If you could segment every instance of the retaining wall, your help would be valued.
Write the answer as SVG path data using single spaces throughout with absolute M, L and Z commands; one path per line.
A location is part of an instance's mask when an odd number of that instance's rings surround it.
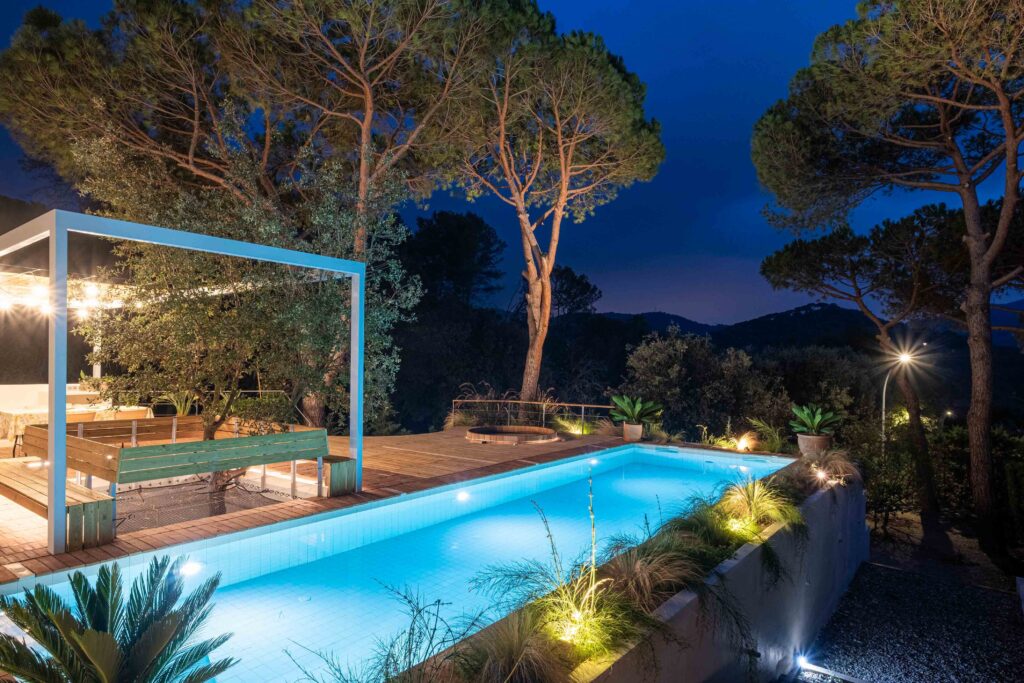
M 808 537 L 801 543 L 789 532 L 774 528 L 767 539 L 780 558 L 788 576 L 772 586 L 762 566 L 762 547 L 748 544 L 717 568 L 733 601 L 749 622 L 754 654 L 739 652 L 722 628 L 716 628 L 700 610 L 697 597 L 689 591 L 677 594 L 660 607 L 657 614 L 667 624 L 671 637 L 656 636 L 652 645 L 637 645 L 613 661 L 590 666 L 586 672 L 579 670 L 577 678 L 602 683 L 717 681 L 770 681 L 793 668 L 796 657 L 805 650 L 829 619 L 860 564 L 868 558 L 868 533 L 865 520 L 865 496 L 859 483 L 813 494 L 801 507 L 808 526 Z

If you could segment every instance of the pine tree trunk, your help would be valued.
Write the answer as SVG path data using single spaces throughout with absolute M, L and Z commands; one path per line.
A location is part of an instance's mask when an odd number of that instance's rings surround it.
M 965 313 L 968 330 L 968 345 L 971 370 L 971 402 L 967 418 L 970 453 L 970 482 L 973 502 L 979 526 L 979 536 L 983 546 L 993 548 L 998 546 L 998 528 L 992 482 L 991 443 L 992 366 L 989 274 L 986 269 L 972 267 L 971 282 L 963 309 Z
M 526 401 L 538 400 L 539 386 L 543 355 L 543 350 L 549 328 L 550 316 L 550 276 L 539 275 L 531 281 L 527 281 L 526 304 L 526 312 L 528 324 L 528 345 L 523 374 L 520 399 Z

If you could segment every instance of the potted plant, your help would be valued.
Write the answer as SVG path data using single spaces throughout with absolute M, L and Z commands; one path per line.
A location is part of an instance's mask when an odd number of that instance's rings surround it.
M 818 406 L 814 404 L 799 406 L 794 404 L 791 409 L 796 418 L 789 423 L 797 435 L 799 451 L 805 456 L 813 457 L 828 449 L 831 445 L 833 430 L 840 422 L 840 417 L 831 411 L 825 412 Z
M 652 401 L 645 401 L 638 397 L 634 398 L 626 396 L 613 396 L 612 400 L 615 406 L 610 412 L 611 418 L 615 421 L 623 422 L 623 437 L 626 442 L 635 442 L 642 439 L 644 425 L 657 421 L 664 410 L 661 405 Z

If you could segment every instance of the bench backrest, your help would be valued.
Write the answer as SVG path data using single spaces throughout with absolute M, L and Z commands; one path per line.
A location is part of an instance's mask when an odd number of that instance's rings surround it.
M 326 430 L 294 426 L 295 431 L 249 436 L 251 431 L 236 423 L 226 422 L 218 432 L 221 437 L 211 441 L 202 441 L 202 423 L 196 416 L 179 418 L 175 438 L 186 440 L 169 443 L 131 447 L 133 427 L 137 442 L 172 440 L 171 418 L 119 421 L 115 420 L 69 425 L 67 440 L 67 467 L 71 469 L 119 483 L 132 483 L 149 480 L 206 473 L 301 459 L 314 459 L 329 455 Z M 43 458 L 47 457 L 47 429 L 45 425 L 26 427 L 23 445 L 25 454 Z
M 204 441 L 195 441 L 121 449 L 117 482 L 127 483 L 229 470 L 300 459 L 314 459 L 328 456 L 327 430 L 310 430 Z

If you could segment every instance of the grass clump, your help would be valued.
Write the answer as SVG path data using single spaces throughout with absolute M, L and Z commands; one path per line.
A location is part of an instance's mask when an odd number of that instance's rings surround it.
M 569 679 L 569 663 L 546 633 L 540 611 L 530 606 L 510 613 L 507 617 L 491 625 L 472 638 L 467 647 L 467 679 L 476 683 L 566 683 Z
M 577 416 L 565 414 L 557 414 L 552 419 L 552 423 L 557 432 L 577 436 L 588 435 L 594 433 L 594 426 Z

